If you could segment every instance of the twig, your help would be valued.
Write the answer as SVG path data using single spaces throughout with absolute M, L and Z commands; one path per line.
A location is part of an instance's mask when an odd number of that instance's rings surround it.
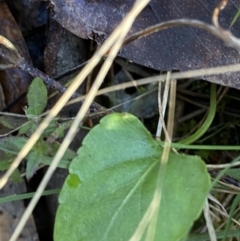
M 237 50 L 238 51 L 240 51 L 240 40 L 234 36 L 232 34 L 230 31 L 221 29 L 209 24 L 207 24 L 199 20 L 185 19 L 178 19 L 176 20 L 172 20 L 160 23 L 156 25 L 150 27 L 144 30 L 137 32 L 130 36 L 126 38 L 123 44 L 124 45 L 125 45 L 133 41 L 154 33 L 160 31 L 170 28 L 175 27 L 184 26 L 188 26 L 201 29 L 206 31 L 215 36 L 224 42 L 226 46 L 231 47 Z

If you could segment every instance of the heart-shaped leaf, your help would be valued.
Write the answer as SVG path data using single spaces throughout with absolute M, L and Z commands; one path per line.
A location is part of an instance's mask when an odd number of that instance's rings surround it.
M 129 114 L 112 114 L 104 118 L 87 136 L 78 152 L 78 156 L 72 161 L 69 169 L 70 173 L 65 182 L 59 198 L 60 205 L 57 212 L 54 235 L 54 241 L 68 240 L 111 241 L 128 240 L 133 234 L 152 200 L 156 185 L 162 150 L 142 124 L 137 118 Z M 198 157 L 194 156 L 178 155 L 171 153 L 169 159 L 163 183 L 161 204 L 159 209 L 156 232 L 154 240 L 169 241 L 179 240 L 187 234 L 193 222 L 200 214 L 210 186 L 210 180 L 203 161 Z

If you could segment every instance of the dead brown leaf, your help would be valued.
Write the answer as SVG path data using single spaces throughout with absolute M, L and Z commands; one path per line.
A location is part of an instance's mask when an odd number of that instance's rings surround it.
M 118 55 L 130 59 L 139 64 L 160 70 L 178 70 L 182 71 L 191 69 L 195 69 L 239 63 L 240 59 L 239 53 L 234 49 L 227 47 L 218 39 L 205 31 L 189 27 L 177 27 L 152 34 L 152 35 L 133 42 L 123 47 Z M 83 38 L 90 38 L 95 40 L 101 45 L 129 10 L 133 4 L 134 0 L 101 1 L 97 0 L 92 1 L 82 0 L 51 0 L 53 6 L 54 18 L 65 28 L 77 35 Z M 174 19 L 186 18 L 191 19 L 198 19 L 210 24 L 212 20 L 212 13 L 218 2 L 214 0 L 198 0 L 194 1 L 190 0 L 152 0 L 137 19 L 129 34 L 131 34 L 158 23 Z M 240 4 L 239 0 L 230 0 L 226 8 L 220 13 L 219 22 L 223 28 L 228 29 L 232 20 L 236 13 Z M 239 73 L 232 73 L 217 76 L 205 77 L 206 80 L 220 84 L 240 89 L 239 79 Z M 238 20 L 231 30 L 236 37 L 240 37 L 240 20 Z
M 27 92 L 29 84 L 31 80 L 28 75 L 23 71 L 16 68 L 9 69 L 0 71 L 0 83 L 2 87 L 5 98 L 6 106 L 7 106 L 20 97 L 22 94 Z M 10 40 L 18 50 L 25 58 L 27 61 L 31 62 L 28 51 L 21 33 L 5 2 L 6 1 L 0 1 L 0 35 L 2 35 L 6 38 Z M 23 113 L 23 108 L 26 104 L 23 99 L 20 101 L 9 110 L 12 112 Z M 4 61 L 1 57 L 0 61 L 2 62 Z

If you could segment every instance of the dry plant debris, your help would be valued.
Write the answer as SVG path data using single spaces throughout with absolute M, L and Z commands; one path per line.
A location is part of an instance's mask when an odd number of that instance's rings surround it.
M 227 47 L 222 41 L 203 30 L 185 26 L 170 28 L 147 37 L 130 43 L 121 49 L 119 55 L 142 65 L 160 70 L 182 70 L 196 69 L 238 63 L 240 59 L 239 53 L 234 49 Z M 80 37 L 93 39 L 101 45 L 117 25 L 121 21 L 132 6 L 135 0 L 117 1 L 111 1 L 61 0 L 51 0 L 54 19 L 59 22 L 62 26 Z M 194 1 L 190 0 L 152 0 L 149 4 L 137 18 L 129 34 L 130 35 L 153 25 L 167 21 L 180 19 L 199 20 L 207 24 L 211 24 L 212 20 L 212 14 L 217 4 L 215 0 L 198 0 Z M 219 25 L 224 29 L 229 29 L 230 24 L 240 5 L 240 0 L 229 0 L 225 9 L 219 14 Z M 230 73 L 232 74 L 213 76 L 204 76 L 206 80 L 231 87 L 240 88 L 238 81 L 238 73 Z M 239 19 L 231 29 L 232 35 L 239 36 Z

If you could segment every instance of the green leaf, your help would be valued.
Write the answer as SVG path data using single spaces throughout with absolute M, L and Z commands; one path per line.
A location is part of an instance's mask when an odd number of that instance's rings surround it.
M 31 120 L 29 122 L 22 126 L 19 130 L 19 134 L 21 135 L 26 134 L 27 136 L 31 136 L 37 128 L 38 126 L 38 124 Z
M 40 115 L 43 111 L 47 103 L 47 91 L 46 87 L 41 79 L 37 77 L 32 82 L 29 88 L 29 90 L 27 96 L 29 108 L 28 106 L 27 110 L 27 114 L 36 116 Z
M 27 160 L 26 165 L 26 177 L 28 180 L 34 175 L 37 170 L 38 167 L 41 162 L 41 161 L 44 157 L 40 148 L 38 149 L 35 148 L 34 150 L 29 153 L 26 157 Z
M 63 156 L 62 155 L 62 160 L 71 160 L 76 157 L 76 153 L 70 149 L 68 148 L 65 152 Z M 52 156 L 56 156 L 55 155 L 57 152 L 60 146 L 61 145 L 54 143 L 48 144 L 49 146 L 48 155 Z
M 26 165 L 26 178 L 29 179 L 33 176 L 36 171 L 38 167 L 41 163 L 49 165 L 51 164 L 53 158 L 52 158 L 56 153 L 59 147 L 60 146 L 54 143 L 48 143 L 42 140 L 39 140 L 31 151 L 26 157 L 27 160 Z M 76 155 L 72 150 L 68 149 L 67 149 L 58 165 L 58 167 L 67 169 L 69 166 L 70 161 L 68 160 L 72 160 Z
M 54 241 L 68 240 L 75 241 L 79 240 L 92 241 L 110 241 L 129 240 L 135 231 L 152 200 L 156 185 L 162 150 L 137 118 L 128 114 L 114 114 L 104 117 L 100 122 L 87 136 L 78 152 L 78 156 L 71 163 L 69 169 L 70 173 L 65 182 L 59 197 L 59 206 L 55 222 Z M 210 179 L 204 163 L 199 157 L 173 154 L 171 152 L 163 184 L 161 204 L 159 209 L 156 232 L 153 240 L 170 241 L 178 240 L 186 236 L 194 220 L 199 216 L 210 187 Z
M 21 174 L 19 170 L 17 169 L 16 169 L 11 176 L 11 179 L 16 183 L 21 183 L 23 180 L 21 176 Z
M 4 171 L 8 169 L 10 166 L 12 162 L 12 159 L 8 160 L 1 160 L 0 163 L 0 171 Z M 11 176 L 11 179 L 15 182 L 19 183 L 22 182 L 22 178 L 18 169 L 16 169 Z
M 54 121 L 51 121 L 47 128 L 45 129 L 42 135 L 44 137 L 49 138 L 50 135 L 57 129 L 59 125 L 56 120 L 52 120 Z
M 23 137 L 11 136 L 10 137 L 6 137 L 1 139 L 0 142 L 0 150 L 4 151 L 6 153 L 10 153 L 16 155 L 17 155 L 19 151 L 20 151 L 27 141 L 27 138 Z
M 6 127 L 10 129 L 14 129 L 17 128 L 27 122 L 27 118 L 25 117 L 24 119 L 23 117 L 19 118 L 18 116 L 1 116 L 0 119 L 0 123 Z
M 12 160 L 4 161 L 6 160 L 1 160 L 0 163 L 0 171 L 4 171 L 8 169 L 11 164 Z
M 59 168 L 68 169 L 70 163 L 71 162 L 65 159 L 61 159 L 61 160 L 58 165 Z M 47 165 L 51 165 L 53 159 L 52 157 L 44 156 L 44 157 L 41 161 L 41 163 Z
M 46 157 L 47 158 L 48 152 L 51 148 L 46 142 L 41 139 L 35 144 L 30 153 L 26 156 L 27 161 L 26 166 L 26 178 L 29 179 L 33 176 L 36 171 L 38 167 L 43 161 Z
M 71 125 L 73 121 L 74 120 L 70 120 L 62 123 L 59 123 L 57 128 L 54 129 L 50 134 L 54 136 L 55 140 L 56 139 L 64 137 L 64 133 Z

